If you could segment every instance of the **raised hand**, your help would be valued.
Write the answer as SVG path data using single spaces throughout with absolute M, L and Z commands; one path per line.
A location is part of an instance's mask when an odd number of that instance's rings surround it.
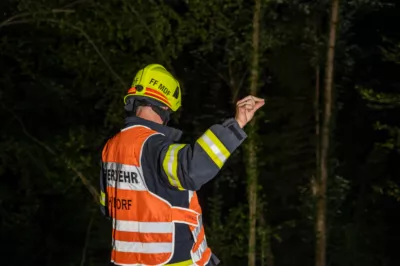
M 255 112 L 265 104 L 265 100 L 254 96 L 250 95 L 238 101 L 236 105 L 236 113 L 235 118 L 241 128 L 243 128 L 254 116 Z

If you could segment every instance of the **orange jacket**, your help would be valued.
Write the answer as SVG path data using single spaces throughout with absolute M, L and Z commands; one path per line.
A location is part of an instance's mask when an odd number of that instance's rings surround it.
M 126 127 L 107 142 L 103 149 L 102 155 L 101 188 L 101 200 L 103 213 L 112 219 L 113 228 L 112 233 L 112 248 L 111 261 L 118 265 L 164 265 L 188 260 L 194 265 L 218 265 L 218 260 L 207 245 L 202 218 L 201 208 L 195 191 L 214 177 L 232 152 L 239 146 L 246 136 L 233 119 L 229 120 L 222 125 L 215 125 L 199 138 L 194 145 L 177 144 L 173 143 L 180 138 L 181 132 L 165 126 L 160 125 L 135 117 L 131 117 L 126 120 Z

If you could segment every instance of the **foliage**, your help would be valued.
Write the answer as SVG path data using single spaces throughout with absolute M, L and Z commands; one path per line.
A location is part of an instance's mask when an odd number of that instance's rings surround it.
M 0 219 L 4 258 L 3 263 L 9 265 L 105 265 L 109 259 L 110 225 L 101 215 L 91 193 L 97 189 L 100 153 L 103 143 L 121 127 L 123 114 L 122 99 L 136 70 L 147 63 L 160 62 L 173 71 L 183 83 L 183 108 L 171 123 L 185 132 L 182 142 L 192 142 L 209 126 L 233 115 L 235 100 L 247 93 L 251 42 L 253 2 L 244 0 L 212 1 L 128 1 L 4 0 L 0 5 L 4 11 L 0 15 L 0 118 L 2 122 L 0 134 Z M 400 51 L 400 37 L 397 30 L 399 5 L 396 1 L 350 1 L 342 7 L 335 80 L 338 93 L 335 97 L 337 122 L 334 128 L 334 148 L 331 153 L 332 173 L 328 190 L 329 216 L 328 259 L 331 265 L 398 265 L 397 247 L 385 243 L 394 242 L 399 233 L 397 212 L 399 201 L 399 110 L 398 79 Z M 269 1 L 263 2 L 261 34 L 260 96 L 267 99 L 266 107 L 258 118 L 257 137 L 259 184 L 258 257 L 260 262 L 268 247 L 272 249 L 274 265 L 312 265 L 314 258 L 313 218 L 314 206 L 311 178 L 315 171 L 315 123 L 314 112 L 315 68 L 324 65 L 328 1 Z M 199 192 L 204 214 L 208 242 L 224 265 L 247 265 L 248 209 L 246 194 L 245 158 L 240 148 L 229 160 L 218 177 L 203 187 Z M 270 246 L 265 245 L 265 237 L 270 239 Z

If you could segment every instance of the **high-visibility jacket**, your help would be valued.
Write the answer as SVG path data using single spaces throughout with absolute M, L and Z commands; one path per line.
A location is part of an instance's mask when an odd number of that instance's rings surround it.
M 214 125 L 209 129 L 192 145 L 174 143 L 179 140 L 182 133 L 178 130 L 136 117 L 128 117 L 125 122 L 125 128 L 107 141 L 102 153 L 102 169 L 100 177 L 101 195 L 100 201 L 103 213 L 112 220 L 112 243 L 111 262 L 117 265 L 166 265 L 170 264 L 183 266 L 188 265 L 218 265 L 218 260 L 207 245 L 202 218 L 202 211 L 195 191 L 215 176 L 233 151 L 238 147 L 247 136 L 234 119 L 229 119 L 222 124 Z

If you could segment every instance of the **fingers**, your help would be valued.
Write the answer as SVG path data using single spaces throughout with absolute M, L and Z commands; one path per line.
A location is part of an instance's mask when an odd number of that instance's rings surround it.
M 254 109 L 255 105 L 254 103 L 249 100 L 250 101 L 239 103 L 241 104 L 237 104 L 238 109 L 239 108 L 243 108 L 243 107 L 248 110 L 250 110 Z
M 260 108 L 265 105 L 265 101 L 263 100 L 261 101 L 256 102 L 254 108 L 255 110 L 254 111 L 258 110 Z
M 261 104 L 263 105 L 254 106 L 252 110 L 252 112 L 255 112 L 263 106 L 265 104 Z
M 254 105 L 257 102 L 265 102 L 265 100 L 261 98 L 256 97 L 251 95 L 249 95 L 242 99 L 237 102 L 237 105 L 242 104 L 240 103 L 251 101 Z
M 249 95 L 249 96 L 246 97 L 242 99 L 237 102 L 237 107 L 239 108 L 243 108 L 243 106 L 246 110 L 255 112 L 265 104 L 265 100 L 264 99 Z
M 247 99 L 248 101 L 249 96 L 248 96 L 244 98 L 238 101 L 237 100 L 237 105 L 238 105 L 246 101 Z
M 250 100 L 246 102 L 243 102 L 237 105 L 238 110 L 244 111 L 244 110 L 250 114 L 254 115 L 255 112 L 263 106 L 265 105 L 265 101 L 264 100 L 260 101 L 258 101 L 254 104 L 252 104 Z
M 241 104 L 242 103 L 251 101 L 251 102 L 255 103 L 255 102 L 251 95 L 248 96 L 238 101 L 237 104 Z
M 246 108 L 244 109 L 251 110 L 254 108 L 255 104 L 255 102 L 253 98 L 251 97 L 253 96 L 248 96 L 243 99 L 239 101 L 238 100 L 237 107 L 241 108 L 244 107 Z
M 254 108 L 254 104 L 241 103 L 243 104 L 239 105 L 238 104 L 238 108 L 245 108 L 247 110 L 253 110 Z
M 265 102 L 265 99 L 256 97 L 255 96 L 251 96 L 255 102 Z

